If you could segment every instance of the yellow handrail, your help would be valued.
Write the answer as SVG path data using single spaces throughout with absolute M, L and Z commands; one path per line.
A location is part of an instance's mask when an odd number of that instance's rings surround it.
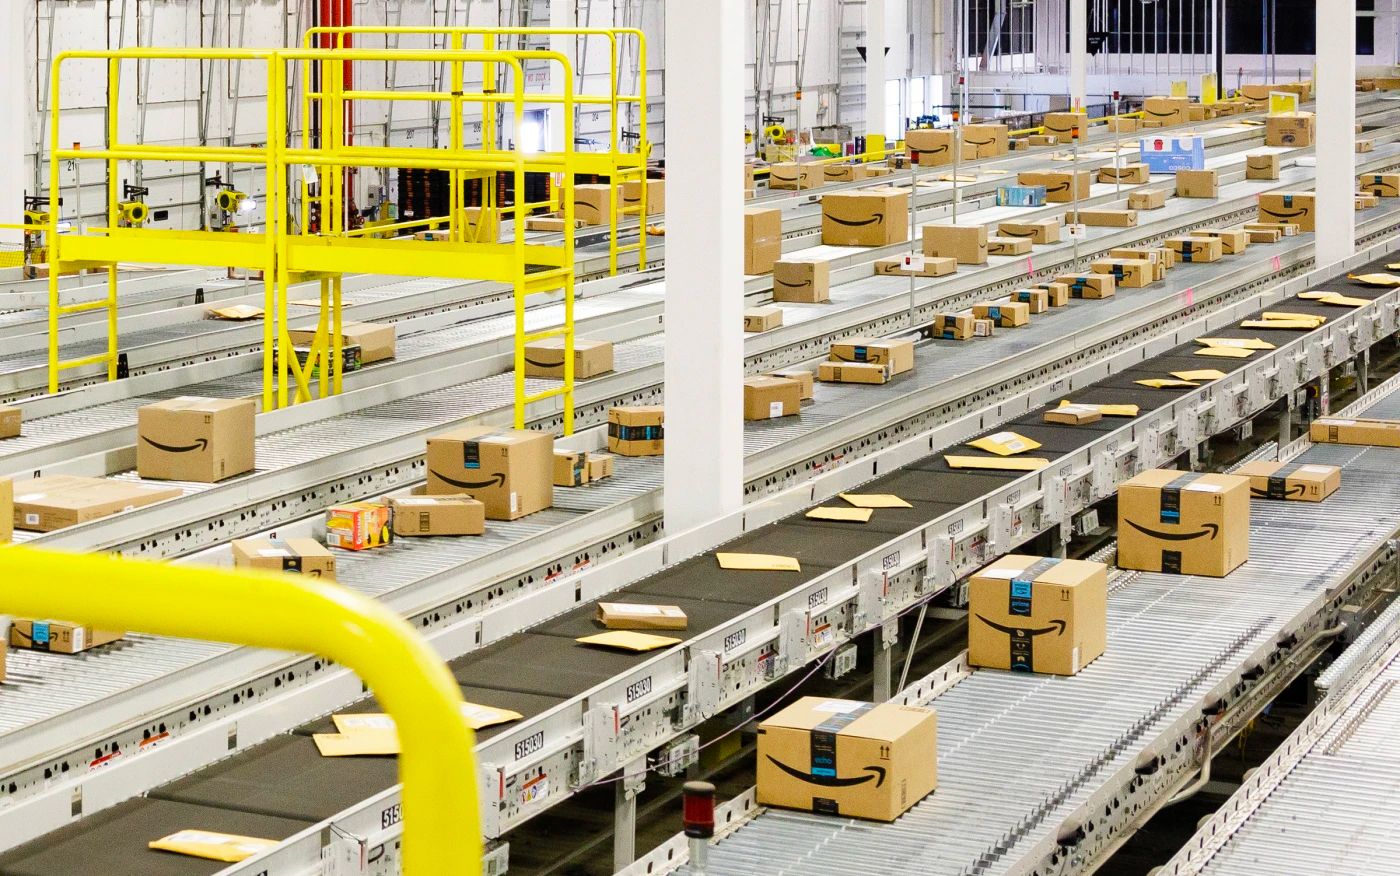
M 395 719 L 403 746 L 399 761 L 404 816 L 404 872 L 411 875 L 479 874 L 482 852 L 473 733 L 461 714 L 461 690 L 437 654 L 403 619 L 380 604 L 344 588 L 305 578 L 146 562 L 105 555 L 84 555 L 11 547 L 0 551 L 0 611 L 38 618 L 53 617 L 115 629 L 133 629 L 165 636 L 208 639 L 251 646 L 320 654 L 356 672 Z

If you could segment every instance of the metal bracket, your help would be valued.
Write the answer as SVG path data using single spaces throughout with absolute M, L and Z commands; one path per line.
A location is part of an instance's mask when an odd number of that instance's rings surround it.
M 931 545 L 927 563 L 930 577 L 937 589 L 942 590 L 952 585 L 956 579 L 953 557 L 953 541 L 951 536 L 935 536 Z
M 693 655 L 688 666 L 688 691 L 687 706 L 691 713 L 691 721 L 704 720 L 714 716 L 719 710 L 722 699 L 722 676 L 723 666 L 721 653 L 710 650 L 703 650 Z
M 585 731 L 583 735 L 583 753 L 578 766 L 579 786 L 586 785 L 607 774 L 619 760 L 620 740 L 620 716 L 618 707 L 609 703 L 590 708 L 585 714 Z

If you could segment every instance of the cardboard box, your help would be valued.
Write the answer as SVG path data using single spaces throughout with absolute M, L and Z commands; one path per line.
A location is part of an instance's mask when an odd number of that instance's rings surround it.
M 14 482 L 10 478 L 0 477 L 0 544 L 8 543 L 13 541 L 14 513 Z M 1 642 L 4 637 L 0 637 Z
M 865 167 L 861 165 L 842 164 L 822 165 L 822 177 L 824 182 L 845 182 L 860 181 L 866 179 L 867 175 Z
M 1103 563 L 1010 554 L 974 574 L 968 584 L 969 664 L 977 667 L 1072 676 L 1103 654 L 1106 647 L 1107 569 Z
M 1026 222 L 1016 221 L 999 222 L 998 229 L 999 236 L 1027 239 L 1033 244 L 1039 245 L 1059 242 L 1061 238 L 1061 223 L 1058 217 L 1054 218 Z
M 553 337 L 527 343 L 524 349 L 526 377 L 564 379 L 565 341 L 563 337 Z M 575 337 L 574 342 L 573 366 L 575 379 L 586 379 L 614 370 L 614 351 L 612 342 L 603 340 L 592 340 Z
M 664 451 L 664 407 L 657 405 L 620 406 L 610 409 L 608 420 L 608 448 L 611 453 L 633 457 L 662 455 Z
M 933 322 L 933 337 L 948 340 L 966 340 L 974 337 L 973 315 L 965 314 L 940 314 L 935 316 Z
M 1128 196 L 1127 203 L 1129 208 L 1135 210 L 1150 210 L 1164 208 L 1169 193 L 1165 190 L 1146 190 L 1131 192 Z
M 1238 93 L 1249 100 L 1254 101 L 1268 101 L 1270 92 L 1280 90 L 1279 86 L 1272 84 L 1244 84 L 1239 87 Z
M 951 164 L 953 160 L 952 148 L 953 142 L 953 133 L 951 129 L 911 129 L 905 133 L 905 145 L 913 161 L 921 166 L 938 166 Z
M 937 723 L 933 710 L 890 703 L 874 704 L 806 697 L 763 721 L 758 728 L 757 803 L 807 811 L 825 815 L 893 821 L 937 787 Z
M 1274 231 L 1283 237 L 1295 236 L 1300 233 L 1300 226 L 1296 224 L 1287 222 L 1273 221 L 1275 222 L 1267 222 L 1245 223 L 1242 227 L 1247 231 L 1255 231 L 1259 230 Z
M 799 383 L 800 397 L 804 401 L 814 399 L 814 391 L 815 377 L 813 372 L 798 368 L 772 372 L 770 376 L 791 380 Z
M 1265 145 L 1272 147 L 1295 148 L 1305 148 L 1313 145 L 1315 137 L 1315 118 L 1311 112 L 1292 112 L 1269 115 L 1266 120 Z
M 884 259 L 878 260 L 875 264 L 875 274 L 880 275 L 891 275 L 929 277 L 937 277 L 955 273 L 957 269 L 957 260 L 953 258 L 923 257 L 923 270 L 914 271 L 905 269 L 903 258 Z
M 1013 152 L 1018 151 L 1025 151 L 1031 146 L 1029 137 L 1015 137 L 1013 136 L 1008 139 L 1009 150 Z
M 0 405 L 0 439 L 20 436 L 22 425 L 22 412 L 20 408 Z
M 530 430 L 507 430 L 486 426 L 473 426 L 456 429 L 427 439 L 427 494 L 432 495 L 468 495 L 483 502 L 488 519 L 513 520 L 553 506 L 552 476 L 553 441 L 549 434 Z
M 181 496 L 183 492 L 180 488 L 97 478 L 58 475 L 19 481 L 14 488 L 12 527 L 20 530 L 46 532 L 109 516 Z
M 1044 186 L 1046 191 L 1046 201 L 1053 203 L 1069 203 L 1075 201 L 1077 188 L 1079 200 L 1087 200 L 1090 196 L 1092 179 L 1089 171 L 1078 171 L 1074 173 L 1066 172 L 1022 172 L 1018 174 L 1018 184 L 1025 186 Z
M 1379 198 L 1373 194 L 1362 192 L 1364 193 L 1357 193 L 1354 197 L 1355 209 L 1360 210 L 1373 208 L 1379 205 Z
M 1278 180 L 1280 176 L 1280 159 L 1278 153 L 1255 153 L 1246 155 L 1246 179 L 1253 180 Z
M 356 322 L 342 322 L 342 347 L 358 346 L 360 350 L 360 361 L 365 364 L 391 359 L 395 357 L 396 330 L 394 325 Z M 289 329 L 290 339 L 293 345 L 308 346 L 314 342 L 315 326 Z
M 1107 128 L 1110 133 L 1130 133 L 1137 132 L 1140 127 L 1139 119 L 1130 117 L 1124 118 L 1111 117 L 1107 119 Z
M 1276 243 L 1281 239 L 1282 235 L 1280 230 L 1257 227 L 1245 230 L 1251 243 Z
M 827 361 L 819 364 L 818 380 L 822 382 L 868 384 L 881 385 L 888 382 L 892 376 L 890 366 L 867 363 L 840 363 Z
M 1057 135 L 1049 134 L 1041 134 L 1037 135 L 1031 135 L 1025 139 L 1030 147 L 1039 147 L 1054 146 L 1061 142 L 1061 138 Z
M 598 602 L 596 612 L 596 619 L 608 629 L 631 630 L 686 630 L 688 626 L 688 616 L 678 606 L 607 602 Z
M 962 159 L 969 160 L 1009 154 L 1009 130 L 1005 124 L 984 123 L 962 125 L 963 150 Z
M 4 682 L 6 677 L 6 669 L 8 645 L 4 638 L 0 638 L 0 683 Z
M 1156 281 L 1156 273 L 1154 265 L 1150 260 L 1118 258 L 1108 258 L 1095 261 L 1091 264 L 1091 271 L 1097 274 L 1107 274 L 1113 276 L 1116 288 L 1143 288 Z
M 552 485 L 562 487 L 573 487 L 580 486 L 589 482 L 589 474 L 587 468 L 586 453 L 582 451 L 555 450 L 553 454 L 552 475 Z
M 615 468 L 615 457 L 609 454 L 596 452 L 589 452 L 586 457 L 590 482 L 596 481 L 613 476 Z
M 124 636 L 124 632 L 98 629 L 88 625 L 52 620 L 37 620 L 15 617 L 11 623 L 9 641 L 11 647 L 52 653 L 75 654 L 119 640 Z
M 1213 117 L 1213 113 L 1208 113 L 1208 108 L 1202 105 L 1194 103 L 1190 103 L 1187 107 L 1187 121 L 1192 122 L 1201 122 L 1206 121 L 1208 117 Z
M 1176 173 L 1176 196 L 1184 198 L 1218 198 L 1218 172 L 1212 168 L 1206 170 L 1181 170 Z
M 784 162 L 770 165 L 769 188 L 775 190 L 805 190 L 819 187 L 825 181 L 822 165 L 810 162 L 797 163 L 793 162 Z
M 903 170 L 909 170 L 912 164 L 911 157 L 905 154 L 894 154 L 888 156 L 886 160 L 886 169 L 890 171 Z
M 1203 137 L 1196 135 L 1178 136 L 1146 136 L 1139 138 L 1140 161 L 1148 165 L 1150 173 L 1173 173 L 1185 169 L 1205 169 L 1205 150 Z
M 1247 464 L 1236 470 L 1233 474 L 1250 479 L 1252 496 L 1260 498 L 1315 502 L 1321 502 L 1341 487 L 1341 470 L 1338 466 L 1288 463 L 1273 461 L 1255 461 Z
M 975 319 L 990 319 L 997 327 L 1004 328 L 1017 327 L 1027 325 L 1030 320 L 1030 312 L 1029 305 L 1024 303 L 1007 301 L 977 303 L 973 305 L 973 314 Z
M 1117 168 L 1106 166 L 1099 169 L 1099 183 L 1113 184 L 1120 182 L 1124 184 L 1144 184 L 1150 182 L 1150 173 L 1146 164 L 1140 163 L 1129 163 Z
M 567 230 L 568 224 L 561 214 L 547 214 L 545 215 L 526 217 L 525 226 L 526 231 L 561 232 Z M 576 219 L 574 223 L 575 228 L 583 227 L 585 223 Z
M 1056 282 L 1033 284 L 1030 288 L 1046 291 L 1049 305 L 1053 308 L 1066 306 L 1069 302 L 1071 291 L 1070 283 Z
M 314 539 L 308 538 L 293 538 L 284 540 L 250 539 L 233 540 L 230 545 L 234 567 L 269 572 L 281 572 L 299 574 L 334 581 L 336 565 L 335 557 L 329 550 Z
M 897 375 L 913 369 L 915 356 L 913 340 L 909 338 L 885 339 L 875 339 L 856 338 L 830 344 L 829 357 L 830 361 L 846 363 L 866 363 L 890 366 L 892 375 Z
M 995 332 L 996 323 L 992 320 L 988 318 L 975 318 L 972 320 L 973 326 L 973 337 L 992 337 Z
M 747 208 L 744 214 L 745 242 L 745 275 L 759 275 L 771 272 L 776 261 L 781 258 L 782 234 L 781 211 L 775 209 L 755 208 Z
M 140 477 L 150 479 L 213 483 L 254 469 L 256 404 L 250 399 L 224 399 L 184 396 L 142 406 L 138 410 L 137 468 Z
M 1183 263 L 1210 263 L 1220 260 L 1223 255 L 1223 244 L 1219 238 L 1209 237 L 1188 236 L 1167 238 L 1163 243 L 1171 249 Z
M 646 179 L 645 183 L 646 205 L 646 216 L 652 216 L 659 215 L 665 212 L 665 181 L 661 179 Z M 637 208 L 640 204 L 643 182 L 636 180 L 623 182 L 621 190 L 620 207 Z
M 1144 120 L 1157 122 L 1164 126 L 1183 124 L 1189 121 L 1189 99 L 1182 97 L 1170 97 L 1155 96 L 1146 98 L 1143 106 Z
M 1077 130 L 1080 138 L 1087 137 L 1088 117 L 1086 113 L 1068 112 L 1049 112 L 1044 115 L 1042 125 L 1046 134 L 1055 136 L 1060 141 L 1069 142 Z
M 822 243 L 826 245 L 849 246 L 885 246 L 907 241 L 909 237 L 909 193 L 904 190 L 888 188 L 872 188 L 859 191 L 829 193 L 822 198 Z
M 744 379 L 744 419 L 750 421 L 773 419 L 799 414 L 801 405 L 801 386 L 798 381 L 768 376 L 756 376 Z
M 1245 252 L 1249 243 L 1248 232 L 1242 229 L 1198 229 L 1190 232 L 1188 236 L 1215 238 L 1220 240 L 1222 245 L 1222 254 L 1226 255 L 1239 254 Z
M 825 261 L 777 261 L 773 267 L 773 301 L 785 303 L 823 303 L 830 300 L 830 264 Z
M 360 551 L 385 546 L 392 543 L 391 512 L 387 504 L 371 502 L 356 502 L 333 506 L 326 511 L 326 542 L 329 547 Z
M 1358 177 L 1358 189 L 1379 197 L 1400 197 L 1400 173 L 1386 173 L 1384 174 L 1363 174 Z M 0 435 L 3 435 L 3 422 L 0 420 Z M 0 409 L 2 415 L 4 409 Z
M 1073 298 L 1092 299 L 1101 299 L 1115 296 L 1116 284 L 1115 279 L 1112 275 L 1096 273 L 1077 275 L 1068 275 L 1057 277 L 1055 282 L 1065 284 L 1068 288 L 1069 295 Z
M 1010 297 L 1013 302 L 1025 304 L 1032 315 L 1047 312 L 1050 306 L 1048 292 L 1043 289 L 1020 289 L 1012 292 Z
M 485 534 L 485 507 L 483 503 L 466 495 L 448 495 L 440 496 L 415 495 L 387 498 L 392 514 L 392 527 L 395 536 L 404 537 L 479 535 Z
M 1103 416 L 1101 409 L 1097 406 L 1075 405 L 1070 404 L 1048 409 L 1043 413 L 1043 422 L 1068 425 L 1082 425 L 1100 421 Z
M 994 236 L 988 238 L 988 255 L 1013 256 L 1029 254 L 1032 250 L 1031 240 L 1023 238 Z
M 1160 469 L 1143 472 L 1118 487 L 1118 564 L 1120 568 L 1176 574 L 1223 577 L 1249 559 L 1250 479 L 1231 475 L 1194 473 Z
M 1312 421 L 1309 431 L 1310 439 L 1315 443 L 1400 447 L 1400 421 L 1373 419 L 1339 418 L 1325 417 Z
M 781 308 L 772 306 L 763 306 L 759 307 L 746 308 L 744 312 L 744 332 L 759 332 L 766 331 L 783 326 L 783 314 Z
M 1137 225 L 1137 216 L 1136 211 L 1129 209 L 1100 209 L 1098 210 L 1081 210 L 1077 212 L 1078 222 L 1090 226 L 1119 227 L 1133 227 Z
M 608 225 L 612 186 L 605 184 L 583 184 L 574 186 L 574 203 L 575 217 L 589 226 Z
M 988 235 L 986 225 L 948 225 L 936 224 L 923 226 L 922 250 L 924 256 L 955 258 L 958 264 L 980 265 L 987 263 L 988 251 Z
M 1164 276 L 1167 268 L 1173 267 L 1176 263 L 1176 253 L 1167 247 L 1126 247 L 1109 250 L 1108 258 L 1131 259 L 1144 259 L 1153 262 L 1161 267 L 1160 276 Z

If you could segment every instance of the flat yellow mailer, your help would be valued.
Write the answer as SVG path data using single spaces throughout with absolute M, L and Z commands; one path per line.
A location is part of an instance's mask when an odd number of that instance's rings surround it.
M 1321 324 L 1327 322 L 1327 317 L 1322 315 L 1274 311 L 1266 311 L 1260 316 L 1264 320 L 1304 320 L 1313 321 Z
M 237 863 L 278 845 L 277 840 L 220 833 L 196 829 L 186 829 L 147 843 L 149 848 L 218 862 Z
M 1130 404 L 1096 404 L 1081 402 L 1072 402 L 1068 400 L 1061 400 L 1059 407 L 1074 405 L 1097 408 L 1103 416 L 1130 417 L 1135 417 L 1139 415 L 1139 406 Z
M 344 713 L 332 715 L 332 720 L 338 731 L 343 734 L 375 732 L 396 732 L 396 726 L 392 716 L 380 713 Z M 522 719 L 523 715 L 512 710 L 463 701 L 459 710 L 473 730 L 477 730 Z
M 1011 456 L 1041 448 L 1040 443 L 1011 431 L 998 433 L 968 442 L 968 446 L 1001 456 Z
M 1368 285 L 1388 287 L 1395 286 L 1400 286 L 1400 277 L 1388 274 L 1380 273 L 1375 274 L 1355 275 L 1348 274 L 1348 279 Z
M 1217 380 L 1226 377 L 1226 373 L 1213 369 L 1182 371 L 1171 372 L 1172 376 L 1184 381 L 1202 381 Z
M 1353 307 L 1362 307 L 1373 302 L 1369 299 L 1365 299 L 1337 294 L 1332 294 L 1320 299 L 1322 304 Z
M 262 308 L 247 304 L 239 304 L 226 307 L 209 309 L 206 314 L 209 318 L 233 321 L 243 321 L 262 318 L 265 312 Z
M 1171 388 L 1196 387 L 1200 385 L 1199 383 L 1187 380 L 1160 378 L 1162 379 L 1148 379 L 1133 381 L 1137 384 L 1153 388 Z
M 1047 459 L 1034 457 L 1018 457 L 1000 458 L 957 456 L 945 456 L 945 461 L 952 469 L 974 469 L 1008 471 L 1035 471 L 1049 466 L 1051 462 Z
M 1223 347 L 1256 350 L 1270 350 L 1275 349 L 1275 345 L 1257 338 L 1253 339 L 1225 338 L 1209 338 L 1204 337 L 1195 339 L 1197 343 L 1209 347 Z
M 667 647 L 682 642 L 677 638 L 631 631 L 615 630 L 577 638 L 576 641 L 582 644 L 598 646 L 640 653 Z
M 799 562 L 795 558 L 777 555 L 716 552 L 716 558 L 721 568 L 728 570 L 787 571 L 802 571 Z
M 1387 270 L 1400 270 L 1400 263 L 1390 263 L 1385 266 Z
M 896 495 L 890 494 L 865 494 L 843 493 L 838 496 L 850 504 L 858 508 L 913 508 L 911 504 Z
M 323 734 L 313 734 L 313 740 L 321 757 L 349 757 L 394 756 L 400 754 L 400 743 L 396 731 L 368 731 L 349 733 Z
M 804 516 L 809 519 L 825 520 L 843 522 L 854 522 L 865 523 L 869 521 L 874 512 L 871 508 L 848 507 L 820 507 L 809 510 Z
M 1256 351 L 1248 348 L 1224 347 L 1205 347 L 1195 351 L 1194 355 L 1221 358 L 1249 358 Z
M 1241 323 L 1240 328 L 1262 328 L 1274 330 L 1314 330 L 1322 324 L 1311 320 L 1296 319 L 1292 320 L 1277 319 L 1275 320 L 1248 320 Z
M 1301 293 L 1299 293 L 1297 297 L 1304 300 L 1324 300 L 1337 294 L 1332 292 L 1314 290 Z
M 962 183 L 977 182 L 977 175 L 958 174 L 956 181 Z M 954 182 L 954 176 L 950 173 L 940 175 L 937 179 L 941 182 Z

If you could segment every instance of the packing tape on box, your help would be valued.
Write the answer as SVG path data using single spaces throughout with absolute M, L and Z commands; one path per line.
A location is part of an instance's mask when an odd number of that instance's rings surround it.
M 1282 500 L 1287 498 L 1287 479 L 1303 467 L 1303 464 L 1293 463 L 1282 466 L 1269 475 L 1267 482 L 1267 490 L 1261 491 L 1251 487 L 1251 493 L 1256 496 L 1272 499 Z
M 1035 578 L 1062 562 L 1057 558 L 1042 558 L 1009 580 L 1008 597 L 1008 614 L 1014 617 L 1030 617 L 1033 612 L 1033 595 Z M 1032 672 L 1034 665 L 1033 630 L 1017 630 L 1009 635 L 1010 667 L 1012 671 Z
M 875 708 L 873 703 L 861 703 L 858 707 L 837 713 L 813 729 L 810 735 L 810 772 L 813 777 L 836 780 L 838 767 L 837 742 L 841 731 L 861 716 Z M 838 815 L 838 804 L 830 798 L 813 797 L 812 811 L 819 814 Z

